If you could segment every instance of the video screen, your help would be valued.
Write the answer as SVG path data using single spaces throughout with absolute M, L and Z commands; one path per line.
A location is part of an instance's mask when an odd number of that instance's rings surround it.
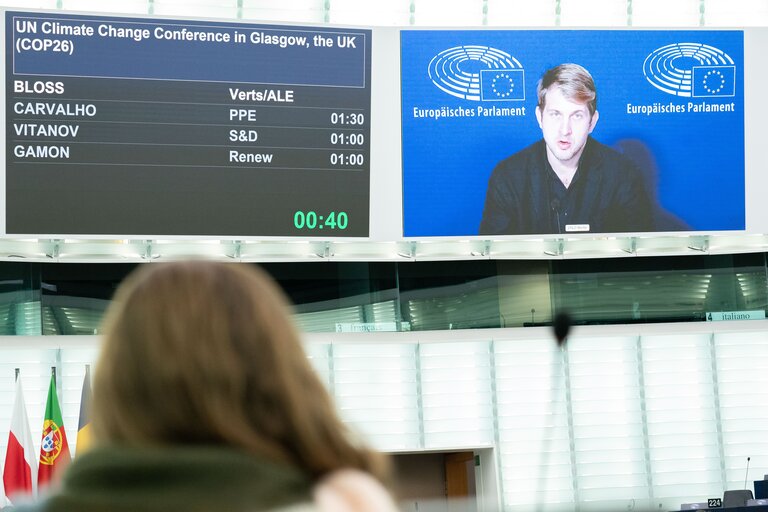
M 742 31 L 520 30 L 516 31 L 404 30 L 401 39 L 403 191 L 403 233 L 405 237 L 534 235 L 547 234 L 736 231 L 745 229 L 744 97 L 743 88 L 744 37 Z

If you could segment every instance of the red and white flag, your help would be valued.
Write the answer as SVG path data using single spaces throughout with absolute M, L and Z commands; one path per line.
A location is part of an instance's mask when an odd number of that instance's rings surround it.
M 15 397 L 3 475 L 3 482 L 6 496 L 12 503 L 20 497 L 33 497 L 37 487 L 37 459 L 32 440 L 20 379 L 16 378 Z

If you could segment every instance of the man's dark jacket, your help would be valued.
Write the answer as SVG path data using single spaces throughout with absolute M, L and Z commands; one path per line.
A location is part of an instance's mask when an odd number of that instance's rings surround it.
M 567 191 L 558 180 L 547 159 L 545 142 L 541 140 L 500 162 L 490 177 L 483 216 L 480 227 L 480 235 L 552 234 L 573 230 L 576 225 L 589 226 L 589 233 L 647 232 L 654 231 L 653 218 L 654 205 L 641 172 L 627 157 L 589 137 L 574 179 Z

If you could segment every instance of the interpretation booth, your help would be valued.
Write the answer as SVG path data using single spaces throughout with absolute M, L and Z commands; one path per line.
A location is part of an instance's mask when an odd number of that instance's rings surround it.
M 394 489 L 402 511 L 468 511 L 768 510 L 768 219 L 766 155 L 768 6 L 764 0 L 281 0 L 117 0 L 0 1 L 5 78 L 0 223 L 0 459 L 5 460 L 19 377 L 36 451 L 40 448 L 51 381 L 75 459 L 82 395 L 100 347 L 100 321 L 116 287 L 135 266 L 191 257 L 262 265 L 289 294 L 310 360 L 333 396 L 344 420 L 380 451 L 391 453 L 398 477 Z M 551 324 L 565 311 L 574 325 L 563 344 L 554 343 Z

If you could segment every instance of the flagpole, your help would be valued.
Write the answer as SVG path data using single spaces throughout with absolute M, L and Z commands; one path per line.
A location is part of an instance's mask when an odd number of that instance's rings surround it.
M 15 368 L 15 381 L 18 381 L 20 373 L 20 369 L 18 368 L 19 367 Z
M 51 373 L 53 380 L 55 386 L 56 384 L 56 366 L 52 366 L 51 369 Z

